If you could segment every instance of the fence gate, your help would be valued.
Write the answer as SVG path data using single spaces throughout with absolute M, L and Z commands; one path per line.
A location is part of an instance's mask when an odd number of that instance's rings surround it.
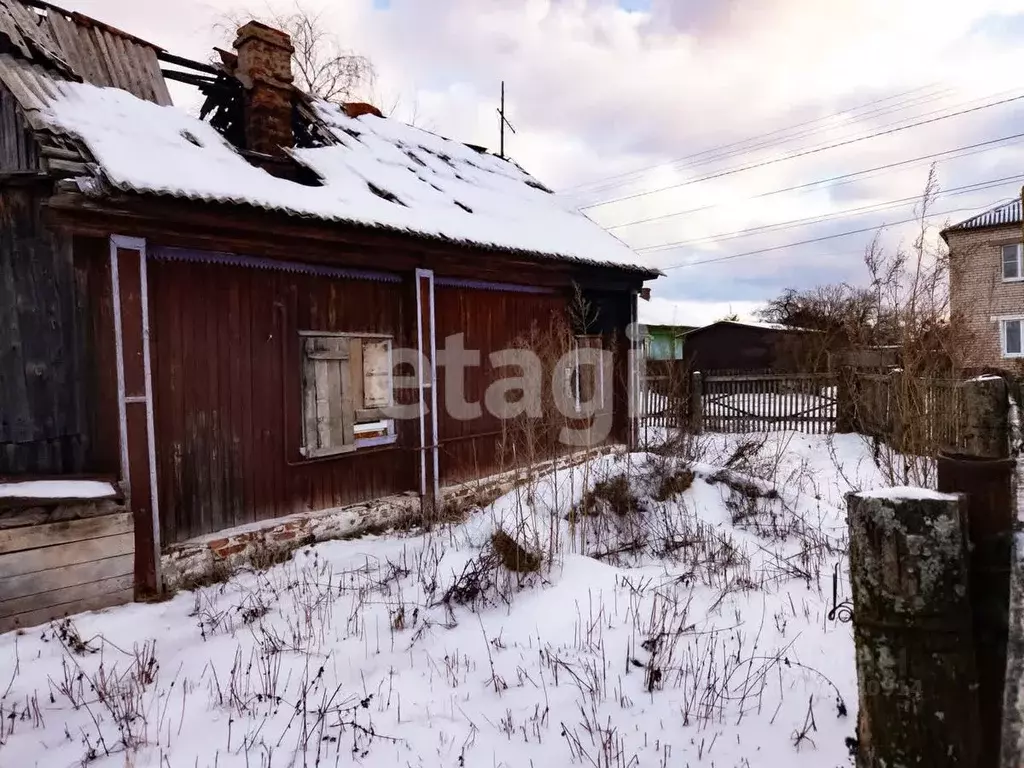
M 826 434 L 835 430 L 837 403 L 836 383 L 833 377 L 815 374 L 769 374 L 765 375 L 708 376 L 697 379 L 702 387 L 700 399 L 703 413 L 703 429 L 711 431 L 736 433 L 792 430 L 813 434 Z

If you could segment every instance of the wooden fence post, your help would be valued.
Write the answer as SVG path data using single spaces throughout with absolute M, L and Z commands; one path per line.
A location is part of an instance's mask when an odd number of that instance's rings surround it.
M 837 371 L 836 386 L 836 422 L 835 431 L 840 434 L 857 432 L 857 405 L 855 401 L 856 383 L 854 379 L 855 375 L 854 368 L 847 366 L 843 366 Z
M 875 768 L 879 766 L 975 766 L 978 754 L 978 709 L 975 685 L 975 663 L 968 597 L 968 570 L 962 518 L 962 497 L 917 489 L 887 489 L 879 492 L 855 493 L 847 496 L 850 535 L 850 575 L 854 605 L 853 616 L 859 693 L 857 768 Z
M 704 424 L 703 394 L 703 385 L 701 372 L 694 371 L 691 378 L 690 405 L 690 412 L 691 432 L 694 434 L 699 434 L 703 432 Z
M 1008 395 L 1005 379 L 993 376 L 974 379 L 961 383 L 964 411 L 963 453 L 978 458 L 1002 459 L 1009 455 Z
M 937 463 L 939 491 L 961 492 L 965 496 L 970 550 L 970 600 L 975 646 L 981 733 L 979 768 L 998 767 L 1002 739 L 1003 703 L 1006 682 L 1008 621 L 1010 602 L 1010 573 L 1016 505 L 1013 496 L 1013 477 L 1015 462 L 1009 458 L 1008 401 L 1005 381 L 995 376 L 965 381 L 959 385 L 964 405 L 963 453 L 941 453 Z

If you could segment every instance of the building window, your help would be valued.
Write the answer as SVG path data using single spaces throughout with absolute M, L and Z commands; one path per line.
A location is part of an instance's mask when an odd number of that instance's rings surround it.
M 1024 279 L 1024 265 L 1022 265 L 1022 244 L 1020 244 L 1002 246 L 1002 275 L 1004 281 L 1012 281 Z
M 393 443 L 396 439 L 394 419 L 387 416 L 386 411 L 393 403 L 393 388 L 391 359 L 392 339 L 387 337 L 301 332 L 302 347 L 303 441 L 301 452 L 306 459 L 350 452 L 362 447 Z
M 1003 357 L 1009 358 L 1020 357 L 1024 356 L 1024 348 L 1022 348 L 1022 332 L 1024 332 L 1024 319 L 1008 319 L 1001 321 L 1001 342 Z

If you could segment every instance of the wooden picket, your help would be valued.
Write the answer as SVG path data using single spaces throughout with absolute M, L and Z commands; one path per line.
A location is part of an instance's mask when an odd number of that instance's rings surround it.
M 835 432 L 839 407 L 837 376 L 824 374 L 777 374 L 767 373 L 722 375 L 717 372 L 685 376 L 678 369 L 650 366 L 640 396 L 641 420 L 648 427 L 688 429 L 735 433 L 778 431 L 798 431 L 814 435 Z M 893 374 L 857 373 L 849 388 L 855 431 L 877 438 L 901 449 L 932 454 L 940 450 L 957 449 L 963 443 L 963 404 L 959 381 L 952 379 L 915 379 Z

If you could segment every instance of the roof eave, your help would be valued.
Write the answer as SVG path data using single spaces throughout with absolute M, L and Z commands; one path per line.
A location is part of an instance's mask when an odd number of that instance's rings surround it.
M 639 265 L 621 264 L 585 259 L 578 257 L 529 251 L 476 242 L 451 239 L 441 236 L 372 224 L 341 218 L 327 218 L 306 216 L 283 209 L 270 209 L 244 202 L 212 201 L 165 193 L 158 193 L 118 187 L 96 176 L 72 179 L 74 190 L 84 198 L 112 202 L 126 198 L 141 201 L 174 200 L 199 206 L 236 206 L 247 209 L 255 214 L 283 216 L 295 221 L 322 224 L 341 224 L 369 232 L 385 232 L 389 234 L 446 246 L 473 249 L 527 259 L 538 262 L 554 262 L 577 265 L 582 267 L 616 271 L 627 274 L 633 279 L 642 281 L 651 280 L 663 275 L 662 271 Z

